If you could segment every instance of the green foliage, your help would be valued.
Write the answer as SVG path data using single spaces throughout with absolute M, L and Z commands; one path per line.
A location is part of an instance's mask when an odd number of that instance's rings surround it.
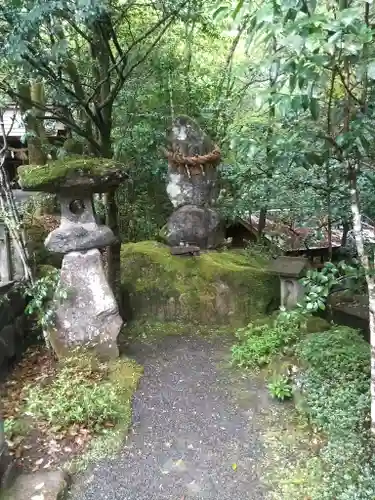
M 336 264 L 328 261 L 320 271 L 312 269 L 307 271 L 306 276 L 300 280 L 306 291 L 303 302 L 300 306 L 308 312 L 314 312 L 325 309 L 327 300 L 330 294 L 336 290 L 344 290 L 353 292 L 362 287 L 365 280 L 365 272 L 363 267 L 355 259 L 350 264 L 343 261 Z
M 75 423 L 97 431 L 106 423 L 117 423 L 129 413 L 130 396 L 139 377 L 139 370 L 132 361 L 120 360 L 116 366 L 112 367 L 100 363 L 93 357 L 85 353 L 77 352 L 63 362 L 54 379 L 46 385 L 37 385 L 28 389 L 25 399 L 25 413 L 36 419 L 44 421 L 51 425 L 66 428 Z M 113 371 L 109 379 L 109 370 Z
M 284 375 L 280 375 L 276 377 L 274 377 L 268 385 L 268 388 L 271 395 L 273 398 L 283 401 L 287 399 L 291 399 L 293 395 L 292 387 L 290 379 Z
M 269 363 L 274 356 L 282 351 L 296 342 L 300 335 L 301 329 L 305 323 L 305 319 L 298 312 L 285 314 L 280 313 L 275 319 L 268 322 L 259 324 L 255 323 L 250 323 L 247 327 L 238 329 L 236 333 L 239 342 L 232 347 L 232 362 L 240 367 L 249 368 L 254 368 L 261 367 Z
M 7 440 L 11 441 L 16 438 L 24 435 L 27 433 L 28 427 L 22 419 L 18 419 L 14 417 L 9 417 L 4 420 L 4 428 L 5 436 Z
M 36 326 L 42 329 L 45 335 L 54 324 L 56 300 L 65 300 L 68 295 L 68 291 L 63 289 L 59 284 L 60 270 L 53 268 L 49 268 L 44 275 L 42 275 L 33 283 L 26 286 L 24 290 L 24 294 L 27 299 L 27 305 L 25 309 L 26 314 L 36 319 Z
M 329 331 L 309 336 L 301 341 L 297 348 L 297 353 L 305 369 L 301 383 L 307 412 L 311 422 L 326 435 L 326 442 L 319 454 L 319 461 L 313 461 L 307 465 L 311 467 L 310 474 L 315 476 L 315 480 L 311 482 L 311 490 L 306 493 L 314 500 L 322 500 L 326 498 L 371 500 L 375 494 L 375 463 L 373 457 L 373 439 L 369 433 L 370 415 L 370 354 L 368 345 L 357 332 L 345 327 L 336 327 Z
M 370 354 L 367 342 L 361 340 L 357 332 L 345 327 L 338 327 L 326 332 L 311 336 L 301 342 L 297 349 L 297 353 L 300 358 L 309 367 L 306 371 L 306 396 L 312 419 L 324 430 L 333 434 L 337 432 L 341 434 L 349 430 L 360 430 L 368 426 L 370 361 Z M 329 400 L 322 401 L 322 391 L 327 393 Z M 341 412 L 347 413 L 346 418 L 338 418 Z

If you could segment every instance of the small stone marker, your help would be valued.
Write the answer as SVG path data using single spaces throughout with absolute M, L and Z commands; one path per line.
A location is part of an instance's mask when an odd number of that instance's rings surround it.
M 281 307 L 288 309 L 293 309 L 303 298 L 304 294 L 304 290 L 299 280 L 309 266 L 309 262 L 306 258 L 300 257 L 294 257 L 282 256 L 275 259 L 272 263 L 270 267 L 271 272 L 279 275 L 280 281 L 280 289 Z
M 171 253 L 172 255 L 185 256 L 199 256 L 200 254 L 200 248 L 196 246 L 188 245 L 184 246 L 179 246 L 171 247 Z
M 19 169 L 20 182 L 23 189 L 56 193 L 61 206 L 61 217 L 60 226 L 49 234 L 44 244 L 50 251 L 64 254 L 59 285 L 67 294 L 67 298 L 62 299 L 56 295 L 56 316 L 54 328 L 48 333 L 51 343 L 58 356 L 64 356 L 71 348 L 80 347 L 94 348 L 101 357 L 108 358 L 118 357 L 117 337 L 122 326 L 122 322 L 114 295 L 107 281 L 99 249 L 114 244 L 115 238 L 110 228 L 97 224 L 93 204 L 93 193 L 104 192 L 122 182 L 127 176 L 123 168 L 113 161 L 100 158 L 76 157 L 65 161 L 61 160 L 44 166 L 24 166 Z
M 173 121 L 169 138 L 169 151 L 165 151 L 168 159 L 167 192 L 175 210 L 168 220 L 165 231 L 167 242 L 171 247 L 188 244 L 195 245 L 203 249 L 216 248 L 224 242 L 224 229 L 222 221 L 219 215 L 213 207 L 218 194 L 218 174 L 217 167 L 220 162 L 220 150 L 202 130 L 196 122 L 188 117 L 180 116 Z

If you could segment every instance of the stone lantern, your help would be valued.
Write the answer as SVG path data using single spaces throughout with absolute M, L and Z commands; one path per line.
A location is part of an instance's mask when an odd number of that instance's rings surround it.
M 270 268 L 271 272 L 279 275 L 280 281 L 280 298 L 281 306 L 287 310 L 295 308 L 297 304 L 303 300 L 305 292 L 300 280 L 304 275 L 307 269 L 310 267 L 309 262 L 305 257 L 296 257 L 280 256 L 273 261 Z
M 219 149 L 204 132 L 195 121 L 188 117 L 181 116 L 174 119 L 172 125 L 169 136 L 169 145 L 166 155 L 168 159 L 167 193 L 175 209 L 162 231 L 162 235 L 170 246 L 175 247 L 192 245 L 203 249 L 216 248 L 224 242 L 224 229 L 222 221 L 214 207 L 218 194 L 218 173 L 217 168 L 220 162 L 221 155 Z
M 114 295 L 108 283 L 99 249 L 115 243 L 115 237 L 111 229 L 104 225 L 97 225 L 93 203 L 93 193 L 101 193 L 113 188 L 128 177 L 123 168 L 112 160 L 100 158 L 82 157 L 78 156 L 52 162 L 43 166 L 23 166 L 18 169 L 21 187 L 25 190 L 56 193 L 61 206 L 61 219 L 60 226 L 50 233 L 45 240 L 45 245 L 48 250 L 64 255 L 60 275 L 60 288 L 66 292 L 67 297 L 62 299 L 57 295 L 55 299 L 55 312 L 54 327 L 48 332 L 51 344 L 58 356 L 64 356 L 71 349 L 78 346 L 95 349 L 101 357 L 110 358 L 118 356 L 117 338 L 122 326 L 122 321 Z

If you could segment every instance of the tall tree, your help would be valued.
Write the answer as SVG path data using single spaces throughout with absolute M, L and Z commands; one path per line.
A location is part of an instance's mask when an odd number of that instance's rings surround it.
M 306 146 L 299 153 L 311 167 L 321 166 L 326 183 L 331 181 L 332 165 L 338 166 L 341 172 L 337 179 L 344 179 L 348 196 L 346 201 L 351 207 L 353 229 L 359 258 L 365 271 L 369 298 L 369 313 L 371 352 L 371 429 L 375 433 L 375 280 L 373 252 L 369 251 L 362 225 L 360 180 L 373 162 L 375 153 L 372 143 L 372 133 L 375 122 L 375 110 L 371 102 L 375 92 L 375 49 L 374 14 L 371 2 L 355 0 L 339 0 L 327 3 L 322 1 L 297 0 L 293 2 L 280 1 L 264 3 L 254 18 L 253 27 L 269 38 L 277 34 L 279 47 L 278 63 L 282 69 L 275 94 L 275 105 L 287 115 L 291 111 L 302 114 L 309 110 L 314 124 L 309 129 L 310 139 L 306 138 Z M 243 16 L 249 9 L 248 1 L 240 0 L 234 12 L 234 18 Z M 286 148 L 289 142 L 286 135 Z M 333 205 L 330 198 L 328 204 Z
M 113 153 L 112 133 L 114 104 L 120 92 L 133 73 L 149 56 L 176 19 L 185 14 L 189 0 L 182 0 L 176 3 L 167 0 L 142 3 L 131 1 L 103 0 L 12 0 L 0 5 L 1 46 L 0 51 L 3 77 L 0 82 L 0 90 L 25 110 L 32 109 L 38 111 L 32 115 L 33 122 L 54 119 L 64 124 L 78 143 L 67 141 L 66 149 L 91 155 L 111 158 Z M 120 242 L 109 249 L 109 279 L 114 285 L 119 275 L 119 263 Z M 118 236 L 117 214 L 114 191 L 107 196 L 107 222 Z M 20 90 L 30 81 L 42 83 L 47 97 L 44 101 Z

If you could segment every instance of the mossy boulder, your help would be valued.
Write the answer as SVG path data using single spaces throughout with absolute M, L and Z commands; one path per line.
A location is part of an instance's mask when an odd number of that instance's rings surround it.
M 273 304 L 278 305 L 279 280 L 267 271 L 267 261 L 260 257 L 249 257 L 242 251 L 215 251 L 203 253 L 197 257 L 184 257 L 172 256 L 168 247 L 153 241 L 142 242 L 123 244 L 121 251 L 121 283 L 127 302 L 125 306 L 129 319 L 168 321 L 185 321 L 212 324 L 242 325 L 263 315 L 271 309 Z
M 19 180 L 22 189 L 29 191 L 34 191 L 57 192 L 63 188 L 82 186 L 88 187 L 93 191 L 100 189 L 103 185 L 108 186 L 118 184 L 127 177 L 127 173 L 122 165 L 110 159 L 76 155 L 53 161 L 45 165 L 23 165 L 18 168 Z

